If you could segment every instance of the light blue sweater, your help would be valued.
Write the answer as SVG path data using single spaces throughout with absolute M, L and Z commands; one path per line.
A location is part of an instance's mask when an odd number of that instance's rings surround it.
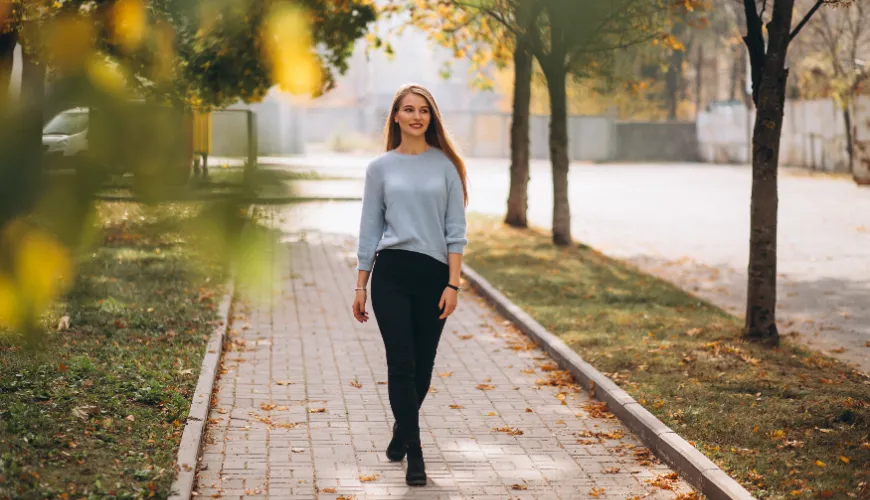
M 448 253 L 463 253 L 466 243 L 466 221 L 463 188 L 459 174 L 450 159 L 439 149 L 431 147 L 424 152 L 416 155 L 405 155 L 394 150 L 383 154 L 372 161 L 367 168 L 360 225 L 358 249 L 358 270 L 371 271 L 377 252 L 387 248 L 408 250 L 426 254 L 444 263 L 448 264 Z

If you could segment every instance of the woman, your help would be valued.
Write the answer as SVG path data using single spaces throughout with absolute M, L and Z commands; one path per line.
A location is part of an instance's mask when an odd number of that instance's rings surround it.
M 447 318 L 456 309 L 464 247 L 467 243 L 465 211 L 467 200 L 465 167 L 445 131 L 435 100 L 427 90 L 418 85 L 405 85 L 398 90 L 385 126 L 386 151 L 367 166 L 358 248 L 358 279 L 352 308 L 356 320 L 366 322 L 369 318 L 366 308 L 366 286 L 371 272 L 372 305 L 385 346 L 388 369 L 388 393 L 395 421 L 392 440 L 387 448 L 387 458 L 397 462 L 408 456 L 406 484 L 423 487 L 427 481 L 420 440 L 419 410 L 429 390 L 438 343 Z

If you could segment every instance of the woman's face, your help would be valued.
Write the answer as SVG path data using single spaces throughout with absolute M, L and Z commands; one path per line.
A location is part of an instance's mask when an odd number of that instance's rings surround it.
M 396 114 L 395 121 L 399 124 L 402 134 L 413 137 L 423 136 L 428 128 L 431 120 L 431 110 L 426 99 L 424 97 L 414 93 L 409 93 L 400 101 L 398 110 Z

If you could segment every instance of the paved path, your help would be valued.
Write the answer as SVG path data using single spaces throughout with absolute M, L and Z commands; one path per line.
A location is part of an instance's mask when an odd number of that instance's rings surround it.
M 645 271 L 667 279 L 737 315 L 744 315 L 749 226 L 750 170 L 746 166 L 605 164 L 593 165 L 575 163 L 571 167 L 569 181 L 573 237 L 614 257 L 630 261 Z M 782 334 L 797 333 L 804 342 L 870 371 L 870 231 L 870 190 L 843 180 L 807 177 L 798 171 L 783 168 L 780 175 L 778 317 Z M 503 216 L 509 183 L 506 160 L 468 160 L 471 191 L 469 210 Z M 360 180 L 370 156 L 325 155 L 269 160 L 286 167 L 357 178 L 357 182 L 334 182 L 327 190 L 343 195 L 361 192 Z M 532 224 L 545 228 L 551 227 L 552 197 L 549 164 L 533 160 L 530 185 L 529 218 Z M 356 204 L 328 207 L 335 214 L 344 209 L 347 230 L 353 232 L 359 208 Z
M 412 489 L 405 486 L 403 464 L 389 463 L 383 453 L 393 425 L 387 396 L 385 355 L 375 321 L 361 326 L 352 319 L 349 302 L 355 281 L 354 239 L 312 232 L 287 235 L 286 246 L 274 251 L 273 287 L 269 299 L 237 312 L 217 386 L 216 405 L 211 412 L 198 479 L 198 497 L 333 499 L 423 498 L 428 499 L 623 499 L 634 498 L 669 499 L 689 490 L 685 483 L 664 478 L 671 471 L 648 456 L 648 451 L 616 420 L 607 417 L 587 395 L 561 383 L 549 359 L 469 292 L 463 292 L 459 307 L 447 324 L 437 360 L 433 388 L 423 410 L 423 443 L 431 485 Z M 297 217 L 287 213 L 285 225 L 312 225 L 315 221 Z M 674 488 L 668 491 L 650 482 Z

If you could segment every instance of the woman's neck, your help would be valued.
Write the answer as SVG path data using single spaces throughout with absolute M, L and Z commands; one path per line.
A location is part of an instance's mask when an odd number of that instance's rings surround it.
M 424 137 L 417 137 L 411 138 L 403 136 L 400 144 L 396 149 L 397 152 L 408 155 L 413 155 L 420 154 L 428 150 L 429 146 Z

